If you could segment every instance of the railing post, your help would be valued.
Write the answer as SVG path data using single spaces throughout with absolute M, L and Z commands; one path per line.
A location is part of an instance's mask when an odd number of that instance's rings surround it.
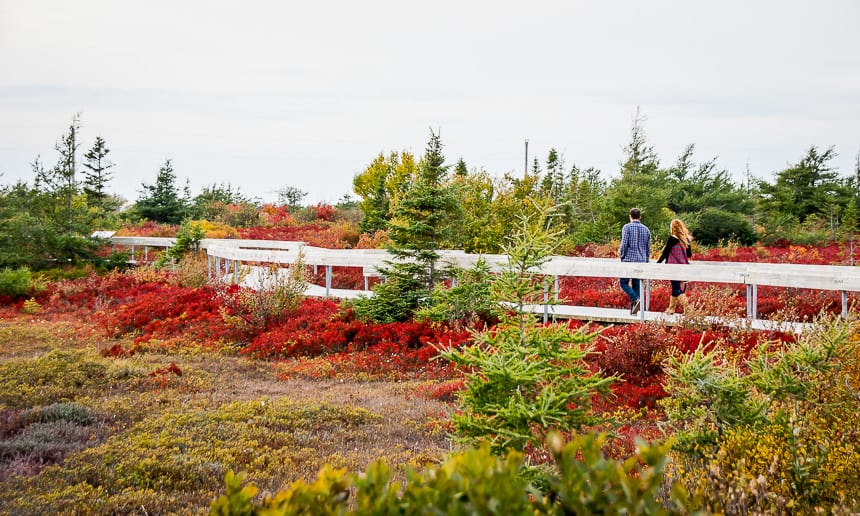
M 135 259 L 135 247 L 133 244 L 131 247 L 131 260 L 134 261 Z
M 147 262 L 148 262 L 148 246 L 144 246 L 144 261 Z
M 549 284 L 547 283 L 544 287 L 544 304 L 543 321 L 545 325 L 548 321 L 548 315 L 549 307 L 548 303 L 549 295 Z
M 237 285 L 239 284 L 239 270 L 238 263 L 239 263 L 235 258 L 233 261 L 233 267 L 234 281 L 233 283 Z
M 747 318 L 753 320 L 757 318 L 757 284 L 746 284 L 746 298 Z
M 639 281 L 640 307 L 638 316 L 641 323 L 645 321 L 645 313 L 647 309 L 648 297 L 646 290 L 648 287 L 648 279 L 640 279 Z
M 207 253 L 207 257 L 206 255 L 207 263 L 207 278 L 211 278 L 212 274 L 212 257 Z
M 843 290 L 842 292 L 841 290 L 842 313 L 842 318 L 847 318 L 848 316 L 848 304 L 847 291 Z
M 326 272 L 325 285 L 326 291 L 325 296 L 328 297 L 330 296 L 330 292 L 332 279 L 332 265 L 326 265 Z
M 753 306 L 752 318 L 753 320 L 757 319 L 757 315 L 758 311 L 757 309 L 758 291 L 758 287 L 757 283 L 752 285 L 753 297 L 753 301 L 752 308 Z
M 554 296 L 556 303 L 559 299 L 559 279 L 558 275 L 554 275 Z
M 643 312 L 650 309 L 650 291 L 651 293 L 650 284 L 650 279 L 644 279 L 645 287 L 645 291 L 644 300 L 642 304 L 642 308 Z

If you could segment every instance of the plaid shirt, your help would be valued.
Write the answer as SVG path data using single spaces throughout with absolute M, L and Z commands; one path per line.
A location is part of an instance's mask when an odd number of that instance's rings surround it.
M 687 264 L 689 263 L 687 255 L 687 248 L 683 247 L 679 242 L 672 247 L 668 258 L 666 263 L 675 264 Z
M 650 230 L 637 219 L 623 226 L 620 252 L 621 262 L 648 262 L 650 254 L 650 241 L 651 237 Z

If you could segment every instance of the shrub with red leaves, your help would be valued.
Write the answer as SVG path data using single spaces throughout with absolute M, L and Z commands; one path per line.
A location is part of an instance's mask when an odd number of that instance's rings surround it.
M 221 305 L 213 287 L 190 288 L 163 284 L 152 284 L 146 289 L 136 290 L 124 297 L 121 304 L 110 310 L 105 310 L 97 314 L 96 320 L 104 327 L 109 335 L 114 336 L 134 334 L 136 343 L 144 342 L 154 339 L 166 339 L 180 335 L 190 339 L 201 341 L 216 341 L 220 339 L 231 339 L 237 337 L 236 329 L 226 324 L 219 311 Z
M 334 217 L 335 213 L 334 209 L 331 205 L 320 203 L 311 207 L 314 212 L 315 212 L 317 219 L 325 221 L 332 221 Z
M 276 327 L 253 338 L 242 352 L 256 358 L 269 359 L 283 359 L 301 357 L 328 356 L 328 360 L 336 367 L 348 368 L 352 373 L 363 372 L 371 375 L 418 376 L 426 372 L 435 378 L 451 374 L 452 369 L 447 363 L 432 360 L 437 354 L 436 346 L 456 346 L 468 341 L 471 337 L 468 331 L 433 322 L 411 322 L 378 324 L 356 320 L 352 309 L 342 310 L 337 302 L 326 299 L 307 298 L 292 316 Z

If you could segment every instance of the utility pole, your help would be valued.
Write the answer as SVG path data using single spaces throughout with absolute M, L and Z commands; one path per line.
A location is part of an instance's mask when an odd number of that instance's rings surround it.
M 528 146 L 529 140 L 525 138 L 525 150 L 524 171 L 524 178 L 526 178 L 528 174 Z

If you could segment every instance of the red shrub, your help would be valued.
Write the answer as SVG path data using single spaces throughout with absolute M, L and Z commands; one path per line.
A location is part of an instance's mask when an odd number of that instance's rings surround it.
M 317 219 L 325 221 L 332 221 L 334 217 L 335 213 L 334 209 L 331 205 L 320 203 L 310 208 L 315 212 Z

